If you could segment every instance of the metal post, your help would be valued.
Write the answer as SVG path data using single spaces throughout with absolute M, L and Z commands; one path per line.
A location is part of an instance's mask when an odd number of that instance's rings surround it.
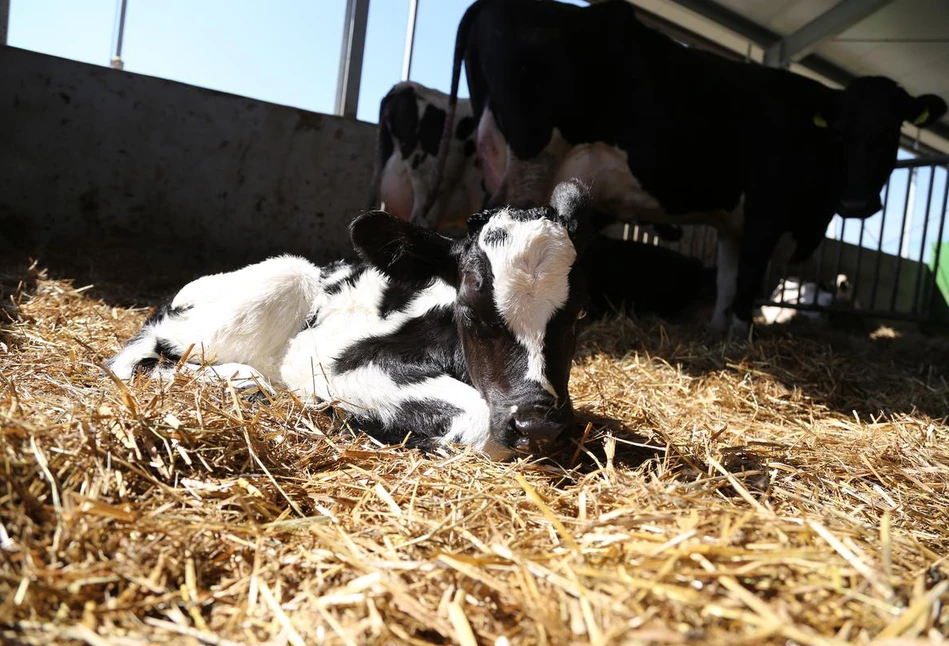
M 930 214 L 936 170 L 936 165 L 930 166 L 931 174 L 927 196 L 922 235 L 919 250 L 919 264 L 917 268 L 917 272 L 912 305 L 912 311 L 915 313 L 919 304 L 919 299 L 921 284 L 921 280 L 923 273 L 923 264 Z
M 344 20 L 339 72 L 337 86 L 335 112 L 339 116 L 355 118 L 357 111 L 367 24 L 368 20 L 369 0 L 347 0 Z
M 949 165 L 945 165 L 945 169 L 947 174 L 945 188 L 940 215 L 940 223 L 936 240 L 936 247 L 934 256 L 933 273 L 933 278 L 927 312 L 931 317 L 936 296 L 939 292 L 938 279 L 938 274 L 940 267 L 940 259 L 943 242 L 944 229 L 947 219 L 949 219 L 949 211 L 947 211 L 947 203 L 949 203 Z
M 882 254 L 883 237 L 885 230 L 885 224 L 889 199 L 890 188 L 893 180 L 893 174 L 891 174 L 885 188 L 879 235 L 878 240 L 873 277 L 871 287 L 872 292 L 870 306 L 871 310 L 875 309 L 878 289 L 878 282 L 880 270 Z
M 113 32 L 113 39 L 112 56 L 110 62 L 110 66 L 115 69 L 124 69 L 124 62 L 122 58 L 122 50 L 124 39 L 124 34 L 127 11 L 127 0 L 117 0 L 116 13 L 116 20 Z
M 9 20 L 10 0 L 0 0 L 0 46 L 7 45 L 8 41 L 8 26 Z
M 907 181 L 907 189 L 904 204 L 903 215 L 900 232 L 899 247 L 896 258 L 896 266 L 891 293 L 889 311 L 896 311 L 896 303 L 903 257 L 902 254 L 903 241 L 906 234 L 906 227 L 910 205 L 912 199 L 914 186 L 914 179 L 913 174 L 916 169 L 910 169 L 910 174 Z
M 409 11 L 407 29 L 405 39 L 405 46 L 403 63 L 401 80 L 406 81 L 410 79 L 415 37 L 415 31 L 419 0 L 409 0 Z

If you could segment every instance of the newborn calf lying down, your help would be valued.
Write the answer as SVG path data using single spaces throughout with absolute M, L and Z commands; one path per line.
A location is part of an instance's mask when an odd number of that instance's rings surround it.
M 427 446 L 441 442 L 470 444 L 501 460 L 515 449 L 554 439 L 574 422 L 568 390 L 569 371 L 575 349 L 577 320 L 583 316 L 587 292 L 576 261 L 589 227 L 588 196 L 579 184 L 568 182 L 557 186 L 550 207 L 521 210 L 502 208 L 470 217 L 467 238 L 455 241 L 378 211 L 361 215 L 351 225 L 352 244 L 362 261 L 318 267 L 301 258 L 284 255 L 228 273 L 205 276 L 190 283 L 146 322 L 140 332 L 107 365 L 120 378 L 171 369 L 187 354 L 185 369 L 200 371 L 206 377 L 254 379 L 292 391 L 305 400 L 331 402 L 351 415 L 358 427 L 385 442 Z

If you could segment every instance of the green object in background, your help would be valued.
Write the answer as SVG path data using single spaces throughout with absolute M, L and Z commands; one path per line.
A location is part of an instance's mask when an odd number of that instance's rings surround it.
M 932 313 L 936 318 L 945 319 L 944 315 L 939 317 L 939 313 L 944 313 L 949 310 L 949 242 L 937 242 L 933 244 L 933 252 L 928 264 L 929 269 L 934 272 L 936 286 L 942 298 L 934 298 Z M 938 267 L 934 266 L 938 251 L 939 263 Z

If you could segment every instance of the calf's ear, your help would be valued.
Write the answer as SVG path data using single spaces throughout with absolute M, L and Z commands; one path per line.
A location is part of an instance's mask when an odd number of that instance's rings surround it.
M 579 256 L 582 252 L 596 231 L 593 222 L 592 203 L 588 187 L 575 178 L 556 185 L 552 194 L 550 204 L 557 213 L 556 220 L 566 228 Z
M 947 103 L 941 97 L 931 94 L 925 94 L 911 99 L 910 101 L 905 120 L 921 128 L 926 127 L 938 120 L 947 112 Z
M 370 211 L 359 216 L 350 224 L 350 235 L 354 249 L 361 258 L 393 280 L 418 285 L 426 284 L 438 277 L 453 285 L 457 285 L 457 265 L 453 250 L 452 240 L 429 230 L 381 211 Z

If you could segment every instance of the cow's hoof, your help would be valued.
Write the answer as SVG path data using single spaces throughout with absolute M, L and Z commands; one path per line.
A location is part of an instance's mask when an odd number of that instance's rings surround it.
M 753 343 L 752 333 L 753 329 L 750 321 L 743 321 L 733 316 L 727 331 L 726 339 L 730 343 Z
M 729 331 L 732 321 L 732 317 L 727 312 L 715 312 L 710 323 L 710 327 L 715 331 L 723 334 Z

